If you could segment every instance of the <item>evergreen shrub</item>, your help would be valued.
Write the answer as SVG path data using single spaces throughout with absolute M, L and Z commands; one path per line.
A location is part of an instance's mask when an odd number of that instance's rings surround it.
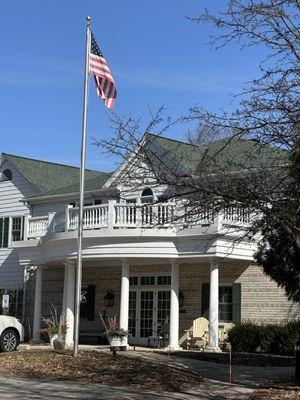
M 268 354 L 289 355 L 293 355 L 294 353 L 295 342 L 300 339 L 300 320 L 289 322 L 283 325 L 270 324 L 266 325 L 260 325 L 249 322 L 243 322 L 233 327 L 228 333 L 228 337 L 227 341 L 231 344 L 233 352 L 248 352 L 252 353 L 259 352 Z

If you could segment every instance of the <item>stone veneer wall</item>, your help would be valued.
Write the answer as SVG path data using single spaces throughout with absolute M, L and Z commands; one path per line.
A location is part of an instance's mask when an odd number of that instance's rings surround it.
M 236 282 L 241 283 L 242 299 L 241 306 L 242 320 L 249 320 L 261 323 L 282 323 L 288 320 L 300 317 L 300 305 L 288 301 L 282 289 L 278 288 L 276 283 L 266 277 L 259 266 L 227 261 L 220 265 L 220 284 L 230 284 Z M 119 309 L 121 278 L 121 266 L 103 266 L 94 262 L 93 266 L 84 266 L 83 270 L 82 287 L 93 283 L 96 287 L 95 312 L 95 321 L 81 320 L 81 330 L 97 331 L 99 324 L 99 313 L 105 310 L 103 298 L 109 289 L 113 291 L 115 298 L 115 306 L 110 308 L 105 311 L 110 315 L 119 314 Z M 184 312 L 180 312 L 180 336 L 184 336 L 184 330 L 189 329 L 192 325 L 193 320 L 201 315 L 201 300 L 202 282 L 209 282 L 209 263 L 201 264 L 180 264 L 180 288 L 184 295 Z M 64 271 L 63 267 L 45 268 L 43 275 L 42 314 L 46 316 L 49 314 L 49 307 L 52 302 L 60 311 L 62 303 Z M 171 271 L 168 265 L 155 266 L 131 266 L 130 270 L 131 274 L 167 273 Z M 32 322 L 32 316 L 34 297 L 34 273 L 28 282 L 26 314 Z

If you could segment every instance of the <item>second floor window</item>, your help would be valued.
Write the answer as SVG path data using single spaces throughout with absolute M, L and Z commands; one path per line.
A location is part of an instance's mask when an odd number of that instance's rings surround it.
M 24 218 L 22 217 L 12 217 L 12 229 L 11 233 L 12 241 L 19 241 L 23 240 L 24 225 L 23 222 Z
M 152 203 L 153 203 L 154 200 L 153 193 L 152 189 L 148 188 L 145 188 L 142 193 L 141 196 L 141 202 L 145 204 Z

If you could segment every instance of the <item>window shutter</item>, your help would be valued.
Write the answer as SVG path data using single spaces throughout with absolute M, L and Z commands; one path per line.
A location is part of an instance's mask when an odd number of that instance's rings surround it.
M 232 322 L 235 323 L 240 323 L 241 321 L 241 284 L 239 283 L 235 283 L 233 284 L 232 295 L 232 311 L 233 309 L 232 316 Z
M 22 219 L 21 230 L 22 228 L 21 233 L 21 240 L 24 240 L 24 236 L 25 224 L 25 216 L 23 216 Z
M 4 218 L 0 218 L 0 248 L 4 247 L 3 246 L 3 224 Z
M 209 316 L 209 306 L 210 288 L 210 284 L 207 282 L 203 283 L 202 284 L 202 294 L 201 311 L 201 315 L 206 318 L 210 317 Z
M 88 285 L 87 292 L 87 304 L 88 308 L 87 311 L 87 320 L 90 321 L 94 321 L 95 309 L 95 285 Z
M 3 247 L 6 248 L 8 247 L 9 229 L 9 217 L 5 217 L 4 219 L 3 228 Z
M 4 217 L 6 218 L 0 218 L 0 248 L 4 248 L 8 247 L 9 228 L 9 217 Z

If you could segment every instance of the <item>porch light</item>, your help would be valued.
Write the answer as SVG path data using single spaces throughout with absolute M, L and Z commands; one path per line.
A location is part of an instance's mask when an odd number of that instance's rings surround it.
M 184 300 L 184 295 L 182 291 L 180 289 L 179 291 L 179 308 L 182 308 L 184 306 L 184 302 L 185 298 Z
M 108 290 L 107 294 L 103 297 L 105 307 L 112 307 L 114 306 L 115 298 L 114 294 L 113 294 L 112 290 Z

